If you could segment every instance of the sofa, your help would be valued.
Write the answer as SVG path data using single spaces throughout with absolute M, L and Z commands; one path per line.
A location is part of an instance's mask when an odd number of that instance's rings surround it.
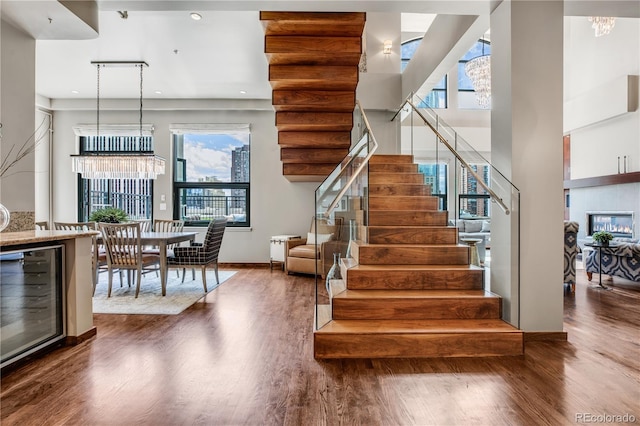
M 460 219 L 454 224 L 451 220 L 449 224 L 458 228 L 458 236 L 459 242 L 463 243 L 463 239 L 477 239 L 482 240 L 476 245 L 477 247 L 478 253 L 481 263 L 484 263 L 486 256 L 486 249 L 490 247 L 490 220 L 486 219 Z
M 572 292 L 575 292 L 576 274 L 576 265 L 577 255 L 580 250 L 577 240 L 577 234 L 579 230 L 579 223 L 572 221 L 564 221 L 564 279 L 563 283 L 570 285 Z
M 585 268 L 589 281 L 591 281 L 593 273 L 599 273 L 600 269 L 599 252 L 602 251 L 602 273 L 611 276 L 618 276 L 636 282 L 640 282 L 640 244 L 638 239 L 620 238 L 614 238 L 613 242 L 618 244 L 614 247 L 608 248 L 603 248 L 599 250 L 583 250 L 586 254 L 585 258 Z

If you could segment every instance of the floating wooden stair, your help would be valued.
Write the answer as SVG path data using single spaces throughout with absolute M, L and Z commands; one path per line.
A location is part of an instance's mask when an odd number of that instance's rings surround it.
M 358 66 L 362 51 L 362 34 L 365 22 L 365 13 L 277 12 L 263 12 L 259 14 L 265 31 L 265 50 L 269 63 L 269 78 L 272 88 L 272 103 L 276 112 L 276 123 L 283 167 L 283 176 L 292 181 L 322 181 L 345 156 L 351 143 L 351 133 L 355 103 L 355 93 L 359 78 Z
M 483 289 L 484 270 L 469 263 L 469 246 L 458 244 L 457 228 L 447 225 L 447 212 L 437 211 L 437 198 L 430 196 L 429 188 L 416 179 L 417 169 L 411 156 L 373 156 L 369 169 L 369 212 L 368 243 L 352 242 L 352 258 L 344 259 L 341 267 L 343 279 L 330 283 L 331 321 L 314 333 L 314 351 L 316 358 L 461 357 L 523 355 L 523 333 L 501 319 L 502 298 Z

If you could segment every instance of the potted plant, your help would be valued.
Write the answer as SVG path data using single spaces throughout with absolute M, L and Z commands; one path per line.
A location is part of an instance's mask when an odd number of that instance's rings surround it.
M 119 223 L 127 221 L 128 215 L 124 210 L 118 208 L 110 207 L 97 210 L 91 213 L 88 220 L 95 222 L 112 223 Z
M 606 231 L 596 231 L 592 236 L 593 240 L 599 244 L 604 246 L 608 245 L 610 241 L 614 238 L 612 234 L 610 232 Z

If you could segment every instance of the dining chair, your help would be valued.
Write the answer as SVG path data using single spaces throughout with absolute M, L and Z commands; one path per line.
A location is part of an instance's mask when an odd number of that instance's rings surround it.
M 140 231 L 143 232 L 149 232 L 151 229 L 151 220 L 147 219 L 134 219 L 136 220 L 132 220 L 129 222 L 135 223 L 139 223 L 140 225 Z
M 184 228 L 184 221 L 180 220 L 172 220 L 154 219 L 152 228 L 153 232 L 182 232 Z M 172 250 L 176 247 L 180 245 L 180 243 L 174 243 L 172 244 L 168 244 L 167 247 L 168 255 L 172 255 Z M 150 249 L 145 249 L 145 252 L 154 253 L 159 253 L 159 247 L 155 247 Z M 176 270 L 177 276 L 179 276 L 179 272 L 180 271 Z M 183 272 L 184 275 L 184 269 Z
M 107 263 L 106 252 L 97 242 L 97 235 L 92 238 L 92 272 L 93 294 L 95 294 L 97 284 L 100 270 L 107 270 L 105 268 Z M 97 230 L 96 222 L 91 221 L 89 222 L 54 222 L 54 230 Z
M 201 268 L 204 291 L 207 292 L 206 275 L 206 270 L 207 266 L 213 265 L 215 269 L 216 281 L 219 285 L 218 266 L 218 255 L 226 227 L 227 219 L 223 217 L 212 220 L 209 224 L 203 243 L 192 243 L 192 245 L 187 247 L 175 247 L 173 250 L 173 256 L 167 257 L 168 268 L 183 268 L 183 273 L 185 268 Z M 195 281 L 195 269 L 192 273 L 192 277 Z M 184 282 L 184 272 L 182 281 Z
M 109 276 L 108 285 L 108 298 L 111 294 L 113 275 L 113 270 L 128 270 L 138 272 L 135 279 L 136 285 L 136 290 L 135 297 L 137 298 L 139 294 L 143 269 L 148 270 L 150 266 L 157 265 L 158 269 L 160 265 L 160 256 L 157 254 L 147 253 L 143 253 L 140 236 L 141 231 L 141 227 L 140 223 L 130 223 L 114 224 L 100 223 L 100 228 L 105 246 L 107 257 L 107 264 Z

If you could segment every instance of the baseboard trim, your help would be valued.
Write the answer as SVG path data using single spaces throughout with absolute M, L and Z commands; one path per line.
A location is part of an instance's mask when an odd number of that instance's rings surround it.
M 97 327 L 92 327 L 92 328 L 78 336 L 67 336 L 65 339 L 65 346 L 74 346 L 84 342 L 96 336 L 97 334 Z
M 567 332 L 524 332 L 524 343 L 535 341 L 567 341 L 568 337 Z
M 235 269 L 248 268 L 261 268 L 259 269 L 265 268 L 269 268 L 271 264 L 267 263 L 218 263 L 218 266 L 221 268 Z

